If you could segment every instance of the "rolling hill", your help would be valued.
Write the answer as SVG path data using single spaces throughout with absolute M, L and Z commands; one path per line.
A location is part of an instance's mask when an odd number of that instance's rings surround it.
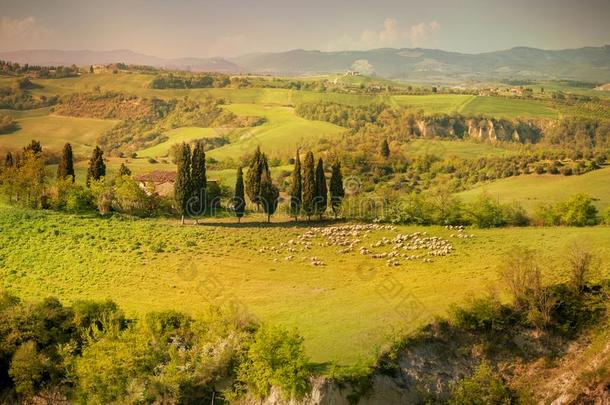
M 479 80 L 506 79 L 570 79 L 592 81 L 603 83 L 610 81 L 610 45 L 599 47 L 588 47 L 560 50 L 545 50 L 527 47 L 517 47 L 505 50 L 475 54 L 469 54 L 432 49 L 414 48 L 384 48 L 361 51 L 347 51 L 327 52 L 300 49 L 283 52 L 247 54 L 231 58 L 205 58 L 191 57 L 170 59 L 141 54 L 128 50 L 100 51 L 24 50 L 9 52 L 0 52 L 0 59 L 32 64 L 69 65 L 105 64 L 115 62 L 197 71 L 242 72 L 296 75 L 344 72 L 353 68 L 355 61 L 366 61 L 370 66 L 370 73 L 389 78 L 437 81 L 465 80 L 475 78 Z

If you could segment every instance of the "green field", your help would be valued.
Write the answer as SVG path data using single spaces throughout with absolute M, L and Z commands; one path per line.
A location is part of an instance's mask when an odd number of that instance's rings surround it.
M 453 140 L 449 141 L 439 140 L 416 139 L 404 144 L 404 150 L 409 155 L 435 155 L 441 158 L 447 158 L 456 157 L 466 159 L 470 159 L 487 156 L 498 156 L 508 154 L 512 152 L 503 148 L 486 143 L 463 141 Z
M 480 194 L 484 192 L 498 198 L 503 202 L 519 201 L 527 210 L 532 210 L 542 203 L 552 203 L 564 200 L 577 193 L 584 193 L 589 195 L 595 200 L 595 204 L 600 208 L 610 207 L 610 166 L 605 168 L 577 176 L 543 175 L 528 175 L 508 178 L 495 181 L 488 184 L 482 185 L 458 194 L 466 201 L 472 201 Z
M 461 107 L 475 98 L 475 96 L 469 95 L 403 95 L 391 97 L 391 105 L 398 107 L 407 107 L 415 109 L 423 109 L 425 113 L 431 114 L 438 113 L 453 113 L 458 112 Z
M 338 135 L 346 129 L 330 123 L 319 121 L 312 121 L 296 116 L 293 109 L 288 107 L 272 107 L 254 104 L 230 104 L 225 107 L 237 115 L 250 116 L 264 116 L 268 121 L 260 126 L 240 130 L 237 134 L 237 138 L 233 139 L 231 143 L 210 151 L 207 155 L 220 160 L 228 157 L 237 158 L 252 152 L 258 145 L 271 156 L 285 156 L 293 153 L 300 144 L 307 143 L 312 143 L 322 138 L 328 138 Z
M 97 143 L 98 137 L 106 131 L 116 125 L 117 121 L 86 118 L 80 118 L 49 115 L 46 109 L 23 112 L 14 112 L 19 128 L 16 132 L 0 135 L 0 144 L 11 149 L 18 149 L 24 147 L 33 139 L 40 141 L 44 148 L 56 151 L 61 150 L 66 142 L 71 142 L 75 154 L 85 155 L 89 153 Z
M 472 295 L 481 295 L 496 279 L 496 267 L 502 256 L 516 244 L 531 246 L 544 252 L 548 266 L 545 281 L 554 282 L 566 278 L 558 264 L 566 244 L 576 239 L 584 240 L 603 257 L 610 255 L 610 233 L 606 227 L 581 228 L 533 228 L 473 230 L 474 239 L 450 239 L 450 231 L 437 227 L 401 227 L 396 231 L 374 231 L 363 237 L 362 245 L 369 246 L 384 236 L 391 237 L 398 232 L 426 231 L 431 235 L 447 238 L 454 246 L 454 252 L 431 263 L 408 261 L 397 267 L 387 267 L 384 261 L 357 253 L 337 253 L 338 247 L 322 246 L 323 237 L 313 238 L 311 250 L 295 253 L 259 253 L 260 249 L 296 239 L 308 229 L 288 222 L 267 226 L 252 222 L 251 216 L 239 227 L 231 220 L 220 220 L 197 226 L 180 226 L 174 221 L 160 219 L 140 220 L 78 216 L 49 212 L 37 212 L 0 208 L 0 285 L 24 299 L 38 299 L 51 295 L 68 302 L 83 298 L 99 299 L 112 298 L 131 314 L 140 314 L 154 310 L 173 309 L 196 313 L 203 310 L 210 302 L 218 304 L 236 303 L 266 322 L 298 328 L 305 338 L 307 352 L 315 362 L 336 361 L 344 366 L 363 360 L 371 361 L 378 349 L 389 342 L 396 332 L 408 330 L 429 320 L 435 315 L 444 314 L 450 304 Z M 316 256 L 328 265 L 317 267 L 302 258 Z M 607 274 L 610 269 L 606 260 L 601 270 Z M 288 254 L 296 256 L 291 262 L 284 259 Z
M 548 118 L 553 119 L 558 117 L 558 112 L 546 106 L 543 102 L 536 100 L 526 100 L 513 98 L 477 96 L 463 104 L 458 109 L 459 114 L 472 115 L 481 114 L 498 118 L 507 118 L 511 119 L 516 118 Z

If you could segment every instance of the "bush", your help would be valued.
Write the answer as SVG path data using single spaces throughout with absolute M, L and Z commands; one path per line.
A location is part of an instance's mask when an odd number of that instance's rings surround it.
M 279 328 L 263 327 L 257 331 L 253 342 L 249 348 L 244 363 L 239 367 L 238 379 L 249 387 L 252 393 L 262 398 L 269 395 L 272 387 L 280 388 L 282 395 L 288 398 L 292 397 L 301 398 L 309 388 L 309 373 L 306 366 L 307 362 L 303 352 L 303 338 L 295 332 L 290 332 Z
M 93 208 L 93 196 L 90 190 L 80 185 L 73 185 L 67 189 L 65 204 L 65 209 L 69 212 L 81 212 L 89 210 Z
M 527 215 L 525 209 L 516 201 L 512 203 L 502 206 L 502 214 L 505 221 L 507 225 L 514 226 L 528 226 L 530 222 L 530 219 Z
M 579 194 L 562 203 L 558 204 L 557 209 L 560 216 L 560 220 L 561 224 L 569 226 L 589 226 L 598 224 L 599 220 L 597 216 L 598 212 L 597 208 L 593 204 L 592 199 L 588 196 L 584 194 Z
M 454 385 L 449 403 L 453 405 L 487 405 L 491 404 L 498 405 L 510 405 L 513 401 L 511 393 L 504 383 L 501 377 L 494 373 L 487 363 L 482 363 L 471 377 L 465 378 Z
M 486 194 L 480 194 L 476 201 L 469 204 L 467 208 L 468 217 L 471 221 L 474 224 L 480 228 L 487 228 L 498 227 L 506 225 L 506 221 L 504 217 L 503 209 L 499 202 L 494 199 L 490 196 Z
M 32 397 L 40 388 L 45 370 L 48 360 L 45 356 L 40 354 L 37 350 L 35 342 L 29 341 L 19 346 L 13 357 L 9 371 L 9 374 L 13 380 L 16 392 L 28 398 Z
M 487 297 L 483 298 L 476 298 L 469 301 L 466 306 L 452 306 L 450 310 L 451 318 L 457 327 L 467 330 L 477 332 L 499 332 L 504 330 L 515 322 L 514 314 L 510 307 L 501 304 L 499 300 L 494 297 Z

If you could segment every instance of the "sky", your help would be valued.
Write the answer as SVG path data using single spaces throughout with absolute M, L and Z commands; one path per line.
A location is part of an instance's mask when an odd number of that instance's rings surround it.
M 610 44 L 610 0 L 378 0 L 153 0 L 0 0 L 0 51 L 25 49 L 102 50 L 126 49 L 162 57 L 194 57 L 227 56 L 264 51 L 283 51 L 293 49 L 314 49 L 323 51 L 356 50 L 390 47 L 399 48 L 423 47 L 470 53 L 477 53 L 526 46 L 548 49 L 559 49 Z

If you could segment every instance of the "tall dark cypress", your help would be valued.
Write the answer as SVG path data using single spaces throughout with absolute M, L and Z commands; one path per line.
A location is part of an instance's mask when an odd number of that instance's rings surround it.
M 298 149 L 297 149 L 295 161 L 293 170 L 292 179 L 292 186 L 290 196 L 290 211 L 292 216 L 297 220 L 300 213 L 302 202 L 302 185 L 301 168 L 301 164 Z
M 192 196 L 191 175 L 191 151 L 190 146 L 186 143 L 182 143 L 179 147 L 176 154 L 177 173 L 174 188 L 174 193 L 176 208 L 181 217 L 181 223 L 184 224 L 184 217 L 187 212 L 187 207 L 189 200 Z
M 12 153 L 9 151 L 6 156 L 5 161 L 5 167 L 8 168 L 9 168 L 14 166 L 14 162 Z
M 237 177 L 236 181 L 234 197 L 233 196 L 232 206 L 236 216 L 238 218 L 238 222 L 240 222 L 245 213 L 246 202 L 245 199 L 244 185 L 242 167 L 240 166 L 237 171 Z
M 119 176 L 131 176 L 132 173 L 128 166 L 127 166 L 123 163 L 121 163 L 121 165 L 119 169 Z
M 263 207 L 264 212 L 266 213 L 268 222 L 270 222 L 270 218 L 275 212 L 277 208 L 279 195 L 279 189 L 272 183 L 271 174 L 268 165 L 266 156 L 263 154 L 261 157 L 261 162 L 262 170 L 260 182 L 260 189 L 259 200 Z
M 90 184 L 91 180 L 98 180 L 106 175 L 106 168 L 103 157 L 103 151 L 97 145 L 92 154 L 89 164 L 86 181 L 87 186 L 91 185 Z
M 202 213 L 207 203 L 206 198 L 206 189 L 207 185 L 206 172 L 206 164 L 204 146 L 202 142 L 196 142 L 193 149 L 191 162 L 191 180 L 193 193 L 197 200 Z
M 341 170 L 341 164 L 337 159 L 332 165 L 332 169 L 330 183 L 330 202 L 332 210 L 336 218 L 341 206 L 342 201 L 345 195 Z
M 383 157 L 387 159 L 389 157 L 390 153 L 389 145 L 387 140 L 385 137 L 380 147 L 380 152 Z
M 261 159 L 262 155 L 259 147 L 258 146 L 250 162 L 247 174 L 246 175 L 246 192 L 250 200 L 258 206 L 261 204 L 258 199 L 260 192 L 260 182 L 262 171 L 262 165 Z
M 314 204 L 316 214 L 319 215 L 321 221 L 323 215 L 327 208 L 328 198 L 328 190 L 324 170 L 323 162 L 322 158 L 319 158 L 316 169 L 315 185 L 316 189 L 315 203 Z
M 75 175 L 73 161 L 73 154 L 72 149 L 70 143 L 66 143 L 63 149 L 61 159 L 58 166 L 57 173 L 57 179 L 62 180 L 71 177 L 73 183 L 75 180 Z
M 308 152 L 305 157 L 303 165 L 302 178 L 302 207 L 305 214 L 309 220 L 315 212 L 314 207 L 314 202 L 316 195 L 315 173 L 314 164 L 314 158 L 312 152 Z

